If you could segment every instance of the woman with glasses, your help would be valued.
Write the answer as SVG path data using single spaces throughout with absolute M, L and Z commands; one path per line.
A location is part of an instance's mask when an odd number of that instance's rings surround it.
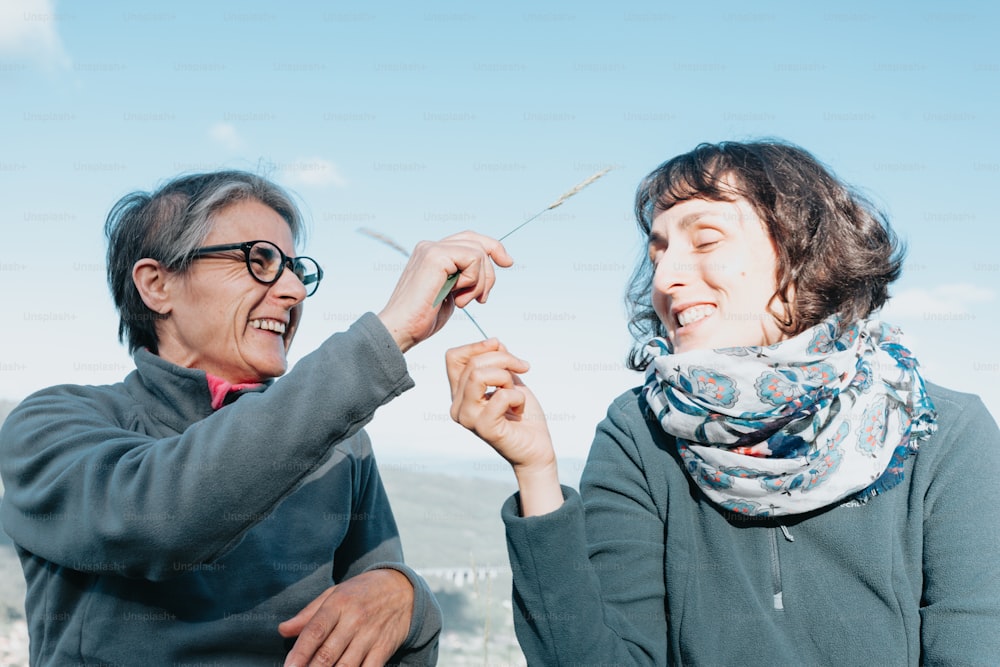
M 805 151 L 782 142 L 703 144 L 660 165 L 639 184 L 635 210 L 647 252 L 637 266 L 627 297 L 635 343 L 629 365 L 644 372 L 644 382 L 614 400 L 595 435 L 578 491 L 559 485 L 554 451 L 540 406 L 519 377 L 528 366 L 493 340 L 458 348 L 447 355 L 455 419 L 488 442 L 513 466 L 520 491 L 502 507 L 514 577 L 515 626 L 530 665 L 998 665 L 1000 656 L 1000 432 L 979 398 L 926 383 L 898 330 L 877 315 L 902 267 L 901 249 L 884 216 Z
M 0 517 L 19 552 L 28 586 L 26 603 L 32 665 L 105 664 L 138 665 L 201 664 L 256 665 L 435 663 L 441 614 L 426 584 L 403 563 L 398 534 L 363 426 L 378 408 L 412 386 L 402 353 L 442 327 L 455 308 L 486 299 L 494 281 L 493 263 L 507 267 L 512 262 L 498 241 L 467 232 L 417 247 L 385 309 L 364 315 L 345 332 L 333 335 L 280 380 L 306 298 L 318 289 L 324 274 L 315 260 L 295 252 L 303 228 L 299 211 L 284 191 L 265 179 L 244 172 L 228 171 L 180 177 L 152 193 L 135 193 L 120 200 L 108 216 L 108 280 L 120 315 L 119 334 L 133 355 L 137 369 L 116 386 L 58 386 L 31 395 L 13 411 L 0 432 L 0 465 L 5 491 Z M 435 308 L 435 297 L 448 276 L 462 272 L 451 298 Z

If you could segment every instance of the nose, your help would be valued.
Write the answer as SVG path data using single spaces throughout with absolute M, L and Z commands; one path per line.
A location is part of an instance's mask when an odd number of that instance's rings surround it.
M 276 282 L 271 285 L 271 293 L 283 301 L 291 300 L 293 306 L 298 304 L 305 300 L 307 294 L 305 286 L 295 273 L 290 267 L 286 266 Z
M 682 252 L 676 244 L 658 251 L 653 260 L 654 266 L 652 285 L 653 289 L 662 293 L 669 294 L 688 283 L 693 269 L 693 263 L 689 254 Z

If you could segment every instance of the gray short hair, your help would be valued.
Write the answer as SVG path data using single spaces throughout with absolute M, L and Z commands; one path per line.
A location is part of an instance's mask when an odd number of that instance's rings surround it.
M 260 176 L 244 171 L 226 170 L 214 172 L 181 176 L 172 180 L 153 192 L 133 192 L 120 199 L 109 212 L 105 225 L 105 234 L 108 240 L 107 261 L 107 277 L 112 296 L 120 317 L 118 332 L 119 340 L 128 344 L 130 354 L 143 346 L 155 353 L 159 350 L 156 321 L 164 317 L 149 309 L 143 301 L 132 279 L 132 271 L 136 262 L 144 258 L 156 259 L 170 271 L 184 271 L 190 266 L 196 249 L 201 246 L 212 228 L 214 214 L 239 201 L 256 200 L 273 209 L 288 223 L 294 241 L 298 245 L 304 233 L 301 213 L 289 194 L 279 186 Z

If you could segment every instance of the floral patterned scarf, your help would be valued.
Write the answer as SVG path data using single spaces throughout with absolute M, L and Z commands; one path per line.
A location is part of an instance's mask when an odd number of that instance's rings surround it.
M 729 511 L 760 517 L 801 514 L 851 498 L 864 501 L 902 481 L 904 460 L 936 429 L 936 415 L 913 356 L 900 342 L 900 330 L 873 319 L 857 321 L 837 337 L 838 320 L 835 316 L 793 337 L 768 347 L 738 347 L 673 354 L 668 341 L 656 337 L 645 348 L 652 358 L 647 370 L 643 395 L 665 432 L 676 437 L 676 444 L 688 474 L 712 501 Z

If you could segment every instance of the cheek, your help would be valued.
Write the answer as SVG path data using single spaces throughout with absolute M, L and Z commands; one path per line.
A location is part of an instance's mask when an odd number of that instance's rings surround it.
M 729 281 L 736 279 L 745 284 L 772 291 L 776 282 L 776 260 L 773 249 L 767 244 L 750 243 L 744 246 L 736 247 L 730 246 L 731 252 L 718 253 L 701 265 L 706 280 Z
M 666 298 L 654 292 L 652 299 L 653 310 L 659 318 L 661 322 L 665 324 L 667 320 L 666 316 L 668 312 Z
M 650 300 L 654 311 L 663 321 L 665 313 L 669 310 L 668 304 L 670 298 L 659 288 L 659 284 L 654 275 L 649 288 L 650 290 Z
M 730 285 L 745 285 L 747 281 L 753 277 L 754 268 L 748 258 L 742 255 L 730 256 L 718 254 L 708 259 L 701 264 L 701 274 L 707 283 L 719 286 Z

